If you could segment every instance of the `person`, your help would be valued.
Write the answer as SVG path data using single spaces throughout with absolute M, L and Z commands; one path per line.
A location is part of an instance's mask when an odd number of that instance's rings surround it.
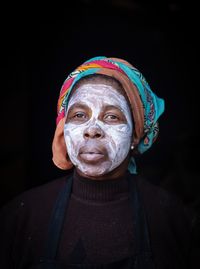
M 143 153 L 150 148 L 156 139 L 159 131 L 158 120 L 164 111 L 164 100 L 156 95 L 151 89 L 141 72 L 125 60 L 117 58 L 108 58 L 103 56 L 93 58 L 83 63 L 70 74 L 62 85 L 58 102 L 57 124 L 52 145 L 53 161 L 56 166 L 64 170 L 70 170 L 67 175 L 26 191 L 16 197 L 1 209 L 1 248 L 0 269 L 21 268 L 43 269 L 64 268 L 118 268 L 157 269 L 189 268 L 190 261 L 192 226 L 191 214 L 178 199 L 163 189 L 152 184 L 138 174 L 135 159 L 135 155 Z

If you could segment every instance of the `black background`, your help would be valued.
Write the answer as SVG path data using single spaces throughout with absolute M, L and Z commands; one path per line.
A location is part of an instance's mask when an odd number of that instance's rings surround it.
M 160 133 L 158 139 L 151 149 L 137 159 L 138 171 L 154 184 L 158 184 L 179 196 L 187 204 L 199 210 L 200 200 L 200 183 L 198 157 L 199 147 L 199 135 L 198 131 L 199 119 L 199 102 L 198 98 L 199 84 L 197 53 L 198 28 L 196 11 L 198 7 L 190 1 L 186 4 L 181 1 L 163 1 L 159 4 L 153 1 L 84 1 L 79 0 L 61 5 L 54 3 L 42 6 L 27 2 L 27 5 L 9 3 L 1 9 L 1 64 L 2 68 L 1 91 L 1 144 L 0 201 L 1 205 L 5 203 L 23 191 L 47 182 L 66 173 L 53 166 L 51 147 L 55 126 L 57 100 L 61 86 L 68 74 L 84 61 L 96 56 L 118 57 L 123 58 L 131 63 L 141 71 L 157 95 L 165 99 L 166 107 L 164 114 L 160 117 Z

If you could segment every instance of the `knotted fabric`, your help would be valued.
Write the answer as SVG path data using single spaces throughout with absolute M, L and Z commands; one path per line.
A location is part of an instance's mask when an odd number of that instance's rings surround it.
M 57 129 L 54 136 L 53 147 L 53 161 L 60 169 L 69 169 L 73 166 L 68 158 L 66 146 L 62 140 L 62 143 L 57 143 L 59 140 L 59 135 L 64 127 L 65 114 L 71 92 L 75 83 L 84 77 L 94 74 L 101 74 L 113 77 L 120 82 L 130 103 L 132 113 L 134 121 L 133 144 L 138 153 L 142 153 L 149 149 L 157 138 L 159 130 L 158 123 L 158 119 L 164 111 L 164 100 L 158 97 L 151 89 L 141 72 L 125 60 L 117 58 L 109 58 L 102 56 L 91 59 L 85 62 L 73 71 L 65 80 L 61 88 L 57 106 L 57 120 L 56 118 Z M 129 166 L 130 173 L 136 173 L 136 168 L 133 156 Z M 62 148 L 64 145 L 65 149 Z

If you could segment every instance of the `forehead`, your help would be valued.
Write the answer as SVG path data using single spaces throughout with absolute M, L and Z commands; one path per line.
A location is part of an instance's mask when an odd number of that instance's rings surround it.
M 81 85 L 74 90 L 73 93 L 70 98 L 68 106 L 69 104 L 70 108 L 73 104 L 78 103 L 89 103 L 97 105 L 101 103 L 105 103 L 120 106 L 127 106 L 128 108 L 128 103 L 125 98 L 119 90 L 115 87 L 109 84 L 88 82 Z

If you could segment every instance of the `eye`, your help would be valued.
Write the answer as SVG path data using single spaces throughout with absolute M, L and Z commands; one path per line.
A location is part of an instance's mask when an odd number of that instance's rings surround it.
M 78 119 L 85 119 L 86 118 L 86 114 L 83 112 L 79 112 L 75 113 L 75 115 L 73 117 L 73 118 Z
M 89 120 L 91 112 L 89 107 L 85 105 L 77 103 L 76 103 L 69 108 L 66 119 L 66 123 L 70 122 L 76 124 L 80 124 L 84 123 Z
M 82 111 L 76 111 L 78 112 L 70 113 L 69 112 L 66 122 L 73 122 L 79 124 L 86 122 L 88 120 L 88 116 L 87 113 L 86 113 Z
M 116 122 L 120 121 L 120 119 L 117 115 L 113 114 L 106 114 L 104 117 L 104 121 L 109 122 Z

